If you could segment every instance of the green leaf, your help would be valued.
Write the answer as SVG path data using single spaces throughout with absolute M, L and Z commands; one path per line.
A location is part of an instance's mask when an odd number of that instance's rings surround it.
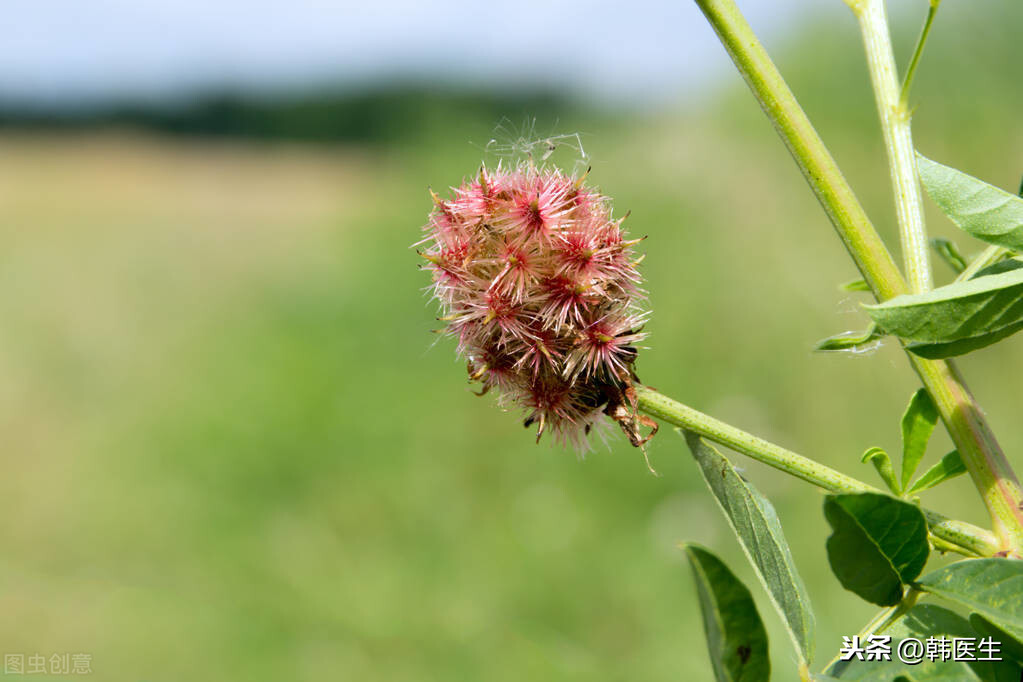
M 967 268 L 967 263 L 959 251 L 957 247 L 952 241 L 941 238 L 932 238 L 929 243 L 936 252 L 957 274 L 962 272 Z
M 870 462 L 875 468 L 890 490 L 896 495 L 902 495 L 902 487 L 895 475 L 889 455 L 881 448 L 877 447 L 873 447 L 864 452 L 861 458 L 862 463 Z
M 884 632 L 897 640 L 914 638 L 924 642 L 931 637 L 943 637 L 947 639 L 966 638 L 979 641 L 981 637 L 994 635 L 976 627 L 972 616 L 969 622 L 957 613 L 935 604 L 918 604 L 911 609 L 900 619 Z M 969 663 L 977 677 L 986 682 L 1019 682 L 1021 669 L 1019 665 L 1009 660 L 999 662 L 991 661 L 974 661 Z M 996 641 L 1004 641 L 996 636 Z M 1008 650 L 1003 645 L 1003 651 Z
M 961 661 L 927 661 L 910 665 L 898 659 L 898 644 L 905 639 L 915 639 L 925 643 L 929 637 L 960 638 L 979 638 L 978 634 L 963 617 L 945 608 L 930 604 L 919 604 L 910 609 L 904 616 L 882 633 L 891 636 L 892 661 L 861 661 L 854 659 L 847 662 L 837 662 L 830 671 L 843 680 L 895 680 L 900 679 L 923 680 L 983 680 L 987 682 L 1000 682 L 1006 674 L 1010 675 L 1017 667 L 1010 663 L 997 665 L 1005 669 L 999 670 L 989 662 L 975 662 L 973 668 Z M 1018 674 L 1012 682 L 1018 682 Z
M 938 420 L 938 412 L 929 394 L 926 389 L 920 388 L 912 397 L 902 417 L 901 426 L 903 450 L 901 478 L 901 489 L 905 489 L 908 485 L 920 462 L 925 453 L 927 444 Z
M 1007 258 L 993 263 L 981 269 L 969 279 L 974 279 L 997 274 L 1023 268 L 1023 259 L 1019 258 Z
M 875 324 L 873 324 L 862 332 L 845 332 L 823 339 L 815 345 L 814 351 L 854 351 L 865 345 L 883 337 L 885 335 L 880 332 Z
M 709 551 L 696 545 L 686 545 L 685 551 L 692 569 L 697 588 L 711 662 L 718 682 L 757 682 L 770 680 L 767 635 L 749 590 L 742 584 L 724 563 Z
M 725 457 L 695 434 L 683 431 L 688 446 L 698 464 L 706 482 L 716 500 L 724 512 L 744 551 L 783 621 L 798 652 L 804 662 L 812 660 L 814 646 L 814 616 L 806 589 L 796 567 L 776 513 L 770 502 L 750 484 L 741 477 Z
M 1023 268 L 954 283 L 919 294 L 901 295 L 877 305 L 868 305 L 864 308 L 882 330 L 910 341 L 929 343 L 943 343 L 985 335 L 1005 328 L 1023 321 Z
M 851 292 L 869 292 L 870 288 L 866 281 L 862 279 L 856 279 L 858 280 L 853 280 L 840 285 L 840 290 Z
M 971 235 L 987 242 L 1018 251 L 1023 249 L 1023 199 L 959 171 L 942 165 L 918 154 L 917 159 L 921 181 L 930 196 L 946 215 L 959 227 Z
M 870 602 L 884 606 L 896 605 L 903 596 L 903 585 L 917 578 L 925 563 L 929 552 L 926 521 L 919 508 L 907 502 L 879 493 L 827 495 L 824 505 L 825 515 L 833 531 L 826 544 L 830 564 L 834 573 L 844 587 Z
M 956 562 L 923 577 L 915 584 L 918 588 L 968 608 L 1018 640 L 1023 639 L 1023 561 L 1004 558 L 985 558 Z
M 838 673 L 838 679 L 845 681 L 890 682 L 980 682 L 981 678 L 964 662 L 922 660 L 919 664 L 909 665 L 898 660 L 896 652 L 897 641 L 892 639 L 893 661 L 854 661 Z
M 959 356 L 991 345 L 1023 329 L 1023 319 L 1021 321 L 998 330 L 977 336 L 945 343 L 911 343 L 906 346 L 907 350 L 921 357 L 928 359 L 942 359 Z
M 990 637 L 1001 644 L 1001 652 L 1008 658 L 1018 663 L 1023 663 L 1023 644 L 1018 637 L 1011 634 L 977 613 L 972 613 L 969 620 L 971 625 L 981 636 Z M 1018 674 L 1014 682 L 1020 680 Z
M 942 459 L 923 474 L 917 480 L 909 489 L 906 494 L 911 495 L 933 487 L 945 481 L 965 473 L 966 469 L 961 457 L 957 450 L 953 450 L 945 455 Z
M 885 630 L 883 634 L 892 636 L 891 644 L 893 660 L 889 662 L 861 661 L 855 660 L 836 663 L 831 672 L 843 680 L 895 680 L 907 675 L 904 679 L 921 680 L 982 680 L 986 682 L 1019 681 L 1018 666 L 1011 663 L 997 663 L 976 661 L 970 664 L 959 661 L 925 661 L 911 665 L 898 660 L 898 644 L 905 639 L 914 639 L 923 642 L 932 637 L 949 639 L 956 638 L 968 638 L 979 639 L 980 635 L 963 617 L 943 607 L 931 604 L 918 604 L 910 609 L 905 615 Z
M 907 611 L 905 615 L 889 627 L 884 633 L 898 640 L 909 638 L 925 639 L 932 636 L 962 637 L 976 637 L 977 634 L 967 620 L 958 614 L 944 607 L 933 604 L 917 604 Z

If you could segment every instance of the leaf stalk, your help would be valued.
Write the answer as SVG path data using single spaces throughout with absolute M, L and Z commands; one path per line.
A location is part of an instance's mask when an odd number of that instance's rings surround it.
M 639 385 L 635 387 L 639 411 L 696 434 L 819 487 L 830 492 L 839 493 L 884 492 L 873 486 L 723 422 L 672 399 L 646 386 Z M 931 534 L 974 556 L 991 556 L 998 551 L 997 541 L 990 532 L 964 522 L 950 519 L 936 512 L 923 509 Z

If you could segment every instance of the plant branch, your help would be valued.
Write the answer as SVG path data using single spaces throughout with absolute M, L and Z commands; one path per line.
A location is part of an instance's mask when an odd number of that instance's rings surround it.
M 882 301 L 907 292 L 906 284 L 883 243 L 827 149 L 764 49 L 732 0 L 696 0 L 797 163 L 876 298 Z M 944 361 L 930 361 L 909 354 L 910 362 L 934 400 L 944 423 L 986 505 L 1003 550 L 1018 556 L 1023 550 L 1023 491 L 976 403 L 954 365 Z M 854 8 L 861 3 L 849 0 Z
M 905 268 L 913 292 L 920 293 L 933 287 L 926 230 L 923 219 L 922 198 L 917 175 L 915 152 L 911 136 L 910 113 L 901 99 L 887 21 L 884 0 L 861 0 L 852 6 L 860 26 L 889 162 Z
M 882 301 L 906 292 L 905 283 L 889 253 L 835 162 L 769 57 L 732 0 L 695 0 L 705 14 L 778 133 L 797 162 L 801 171 L 854 259 L 864 279 Z
M 741 430 L 671 399 L 648 387 L 636 385 L 638 408 L 649 415 L 694 433 L 831 492 L 838 493 L 884 492 L 879 489 L 803 456 Z M 998 551 L 998 545 L 990 532 L 967 523 L 950 519 L 932 511 L 923 509 L 932 535 L 960 548 L 970 555 L 989 556 Z
M 941 0 L 930 0 L 928 14 L 926 18 L 905 76 L 903 82 L 900 93 L 900 101 L 903 106 L 907 106 L 910 89 L 934 20 Z
M 860 25 L 887 152 L 906 268 L 914 292 L 924 292 L 931 287 L 929 255 L 909 112 L 899 93 L 884 0 L 860 0 L 850 5 Z M 1023 494 L 1013 471 L 980 413 L 960 373 L 953 363 L 924 361 L 911 356 L 916 370 L 938 405 L 950 434 L 959 446 L 962 439 L 970 452 L 961 454 L 991 514 L 994 525 L 1008 548 L 1018 555 L 1023 547 Z M 932 22 L 937 5 L 932 1 L 929 18 Z

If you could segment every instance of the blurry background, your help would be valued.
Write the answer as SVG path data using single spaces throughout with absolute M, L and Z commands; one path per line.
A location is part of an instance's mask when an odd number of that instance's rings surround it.
M 471 394 L 451 342 L 428 333 L 437 325 L 412 245 L 431 207 L 427 186 L 442 190 L 496 157 L 486 143 L 579 132 L 598 184 L 642 242 L 653 316 L 638 370 L 644 380 L 684 402 L 873 482 L 858 454 L 874 444 L 898 451 L 899 416 L 916 383 L 893 343 L 865 356 L 812 354 L 819 338 L 866 325 L 856 295 L 837 288 L 857 275 L 813 197 L 697 11 L 687 2 L 519 4 L 385 0 L 353 7 L 324 2 L 16 2 L 0 10 L 0 653 L 90 653 L 95 680 L 703 680 L 710 676 L 694 589 L 676 543 L 695 540 L 718 551 L 753 588 L 771 636 L 777 679 L 791 679 L 795 665 L 785 636 L 679 438 L 667 428 L 649 445 L 657 479 L 620 435 L 584 458 L 533 441 L 514 416 Z M 924 153 L 1013 191 L 1023 171 L 1019 42 L 1023 11 L 1018 2 L 943 5 L 914 90 L 916 140 Z M 895 244 L 887 174 L 855 23 L 840 1 L 742 2 L 888 242 Z M 752 463 L 736 460 L 776 503 L 819 615 L 820 664 L 873 613 L 830 577 L 820 493 Z M 961 363 L 1011 458 L 1020 464 L 1021 341 L 1013 340 Z M 924 498 L 976 523 L 984 520 L 970 482 L 958 479 Z M 892 19 L 900 58 L 907 59 L 928 3 L 900 3 Z M 932 212 L 932 234 L 954 237 L 952 225 Z M 949 447 L 943 435 L 928 454 L 927 466 Z M 566 147 L 555 156 L 570 166 L 579 155 Z

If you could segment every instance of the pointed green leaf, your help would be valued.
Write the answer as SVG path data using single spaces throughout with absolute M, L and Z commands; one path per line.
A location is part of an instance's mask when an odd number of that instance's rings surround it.
M 925 472 L 909 489 L 906 494 L 911 495 L 933 487 L 945 481 L 965 473 L 966 469 L 961 457 L 957 450 L 953 450 L 945 455 L 941 460 Z
M 943 343 L 985 335 L 1023 321 L 1023 268 L 1015 270 L 954 283 L 919 294 L 901 295 L 877 305 L 868 305 L 864 308 L 882 330 L 910 341 L 929 343 Z
M 902 487 L 895 475 L 889 455 L 881 448 L 877 447 L 873 447 L 864 452 L 861 458 L 862 463 L 870 462 L 875 468 L 890 490 L 896 495 L 902 495 Z
M 796 567 L 776 513 L 771 503 L 750 484 L 741 477 L 724 456 L 694 433 L 684 432 L 687 444 L 717 502 L 723 510 L 745 553 L 765 588 L 774 606 L 782 618 L 799 654 L 805 663 L 812 659 L 814 647 L 814 616 L 806 589 Z
M 1013 258 L 1006 258 L 993 263 L 981 269 L 969 279 L 976 279 L 982 277 L 999 274 L 1010 271 L 1023 268 L 1023 259 L 1015 257 Z
M 1004 558 L 985 558 L 956 562 L 923 577 L 915 584 L 918 588 L 969 608 L 1007 633 L 1018 640 L 1023 640 L 1023 561 Z
M 840 285 L 840 290 L 851 292 L 869 292 L 870 288 L 864 279 L 856 279 L 858 280 L 853 280 Z
M 928 392 L 921 388 L 912 397 L 902 417 L 901 426 L 903 450 L 901 478 L 901 488 L 905 489 L 908 485 L 920 462 L 925 453 L 927 444 L 938 420 L 937 410 Z
M 711 662 L 718 682 L 767 682 L 770 678 L 767 635 L 750 592 L 720 559 L 707 550 L 695 545 L 689 545 L 685 549 L 696 583 Z
M 941 238 L 931 238 L 930 243 L 935 251 L 957 274 L 963 272 L 967 268 L 967 263 L 959 251 L 957 247 L 952 241 Z
M 959 356 L 991 345 L 1023 329 L 1023 319 L 1021 321 L 993 332 L 945 343 L 911 343 L 906 346 L 907 350 L 921 357 L 928 359 L 942 359 Z
M 883 337 L 885 335 L 879 331 L 876 325 L 873 324 L 862 332 L 844 332 L 824 339 L 817 343 L 814 350 L 819 351 L 854 351 L 865 345 Z
M 1023 249 L 1023 199 L 959 171 L 937 163 L 918 154 L 917 159 L 921 182 L 933 200 L 956 225 L 968 233 L 982 240 L 1018 251 Z
M 919 508 L 907 502 L 879 493 L 827 495 L 824 505 L 825 516 L 834 531 L 826 543 L 829 561 L 834 573 L 844 587 L 870 602 L 884 606 L 896 605 L 902 598 L 904 585 L 917 577 L 925 564 L 929 551 L 926 520 Z

